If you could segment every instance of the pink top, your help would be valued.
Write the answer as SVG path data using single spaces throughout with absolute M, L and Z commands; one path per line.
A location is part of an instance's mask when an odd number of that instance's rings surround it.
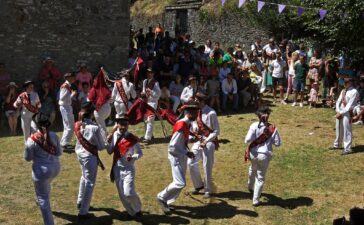
M 82 89 L 82 83 L 86 82 L 90 84 L 91 87 L 92 76 L 90 72 L 84 72 L 86 73 L 79 72 L 78 74 L 77 72 L 76 79 L 79 83 L 78 85 L 78 89 Z
M 49 88 L 52 89 L 58 88 L 60 86 L 60 82 L 59 81 L 62 77 L 62 75 L 59 69 L 55 66 L 53 66 L 49 68 L 45 66 L 41 69 L 39 76 L 42 81 L 47 80 L 49 83 Z

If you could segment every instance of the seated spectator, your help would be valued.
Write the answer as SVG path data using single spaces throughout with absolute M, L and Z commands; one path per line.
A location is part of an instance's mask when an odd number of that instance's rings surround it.
M 198 73 L 201 77 L 205 77 L 207 79 L 209 76 L 209 68 L 207 64 L 207 59 L 203 58 L 202 58 L 200 62 L 201 62 L 200 66 L 199 67 L 199 73 Z
M 207 63 L 211 66 L 214 66 L 218 68 L 222 66 L 223 60 L 221 53 L 217 50 L 214 50 L 210 55 L 209 63 Z
M 233 53 L 234 49 L 231 47 L 230 47 L 226 50 L 228 51 L 224 54 L 223 59 L 224 62 L 227 62 L 229 68 L 232 69 L 234 65 L 234 61 L 235 59 L 233 55 Z
M 295 106 L 297 101 L 298 94 L 300 93 L 300 107 L 303 107 L 303 105 L 305 86 L 306 77 L 308 70 L 308 66 L 305 62 L 305 60 L 304 56 L 300 55 L 299 58 L 299 59 L 295 64 L 294 68 L 295 72 L 294 85 L 294 93 L 295 93 L 294 97 L 294 101 L 292 105 L 293 106 Z
M 41 101 L 41 107 L 40 111 L 49 117 L 49 121 L 53 124 L 56 114 L 56 105 L 55 100 L 56 102 L 56 97 L 54 91 L 52 90 L 50 90 L 48 81 L 44 81 L 41 86 L 41 89 L 39 93 L 40 103 Z
M 256 64 L 254 63 L 252 63 L 249 75 L 249 77 L 251 81 L 250 89 L 251 99 L 256 107 L 258 107 L 260 102 L 260 94 L 259 87 L 262 81 L 262 79 L 260 71 L 258 69 Z
M 233 74 L 231 73 L 229 73 L 226 79 L 223 80 L 222 85 L 222 90 L 223 96 L 222 101 L 223 99 L 222 106 L 222 110 L 226 112 L 226 108 L 228 99 L 233 102 L 233 110 L 237 111 L 238 109 L 238 92 L 236 80 L 233 78 Z
M 244 71 L 249 71 L 252 63 L 253 63 L 255 59 L 254 57 L 254 53 L 252 52 L 250 52 L 247 59 L 242 63 L 241 67 L 243 71 L 246 70 Z
M 163 84 L 161 90 L 161 94 L 159 100 L 159 107 L 163 109 L 169 109 L 170 107 L 170 93 L 168 89 L 166 84 Z
M 213 49 L 212 42 L 211 40 L 207 40 L 205 46 L 205 52 L 204 52 L 206 56 L 209 56 Z
M 180 57 L 179 61 L 179 65 L 178 74 L 180 74 L 182 76 L 182 80 L 185 81 L 191 73 L 193 75 L 194 63 L 191 56 L 189 51 L 185 51 L 183 57 Z
M 215 41 L 213 50 L 210 54 L 210 58 L 212 58 L 216 53 L 217 51 L 219 56 L 220 55 L 222 57 L 224 56 L 224 52 L 220 47 L 220 43 L 218 42 L 216 42 Z
M 228 65 L 227 61 L 224 61 L 221 68 L 219 70 L 219 80 L 222 84 L 223 80 L 225 80 L 226 79 L 228 74 L 231 73 L 231 69 L 228 66 Z
M 189 85 L 183 89 L 182 93 L 180 98 L 182 103 L 185 104 L 193 100 L 195 95 L 197 92 L 197 84 L 196 77 L 192 75 L 190 75 L 188 81 L 189 81 Z
M 238 67 L 242 67 L 243 63 L 245 60 L 245 52 L 242 52 L 244 51 L 240 48 L 238 48 L 235 53 L 234 56 L 236 63 Z
M 164 59 L 159 69 L 159 82 L 164 82 L 167 84 L 169 84 L 171 82 L 173 73 L 173 66 L 174 66 L 171 60 L 171 57 L 167 55 L 163 57 L 165 58 Z
M 82 88 L 80 90 L 77 98 L 80 105 L 81 105 L 86 102 L 87 102 L 87 98 L 90 88 L 90 86 L 88 82 L 84 82 L 80 85 L 82 85 Z
M 76 75 L 76 80 L 78 84 L 78 90 L 81 90 L 82 88 L 82 84 L 86 82 L 87 83 L 88 83 L 90 87 L 92 84 L 92 79 L 93 81 L 92 75 L 88 70 L 87 65 L 84 63 L 83 62 L 80 66 L 80 70 Z
M 251 80 L 249 76 L 249 72 L 247 71 L 242 71 L 240 74 L 239 78 L 237 80 L 237 84 L 239 92 L 239 99 L 241 99 L 241 104 L 242 102 L 243 107 L 247 107 L 251 99 L 250 86 L 251 88 Z
M 218 77 L 216 73 L 212 74 L 211 75 L 211 79 L 209 79 L 206 83 L 206 92 L 210 100 L 210 104 L 209 105 L 220 113 L 221 112 L 220 105 L 220 94 L 219 96 L 220 90 L 220 83 L 217 77 Z
M 52 90 L 58 89 L 60 87 L 61 83 L 62 74 L 59 69 L 55 66 L 55 61 L 49 56 L 45 58 L 45 59 L 43 62 L 43 67 L 42 67 L 39 75 L 40 81 L 42 84 L 44 81 L 48 81 L 49 85 L 49 88 Z
M 180 97 L 184 88 L 184 87 L 181 83 L 181 76 L 179 75 L 177 75 L 174 81 L 171 82 L 169 88 L 170 93 L 170 97 L 173 103 L 173 111 L 176 112 L 177 112 L 178 107 L 180 104 Z
M 137 51 L 134 49 L 132 49 L 129 54 L 128 61 L 128 68 L 131 68 L 134 64 L 137 58 Z M 141 45 L 141 47 L 140 50 L 142 47 Z
M 8 85 L 10 81 L 11 77 L 9 73 L 6 70 L 5 65 L 4 63 L 0 63 L 0 99 L 6 95 L 8 91 Z
M 198 85 L 198 92 L 200 92 L 205 93 L 206 91 L 206 87 L 207 77 L 203 76 L 200 76 L 200 79 Z
M 5 114 L 8 119 L 8 122 L 10 130 L 10 134 L 11 136 L 15 136 L 16 134 L 17 125 L 19 114 L 19 110 L 14 107 L 14 104 L 17 99 L 17 95 L 18 96 L 16 89 L 19 87 L 13 82 L 10 82 L 7 86 L 7 93 L 5 96 L 5 101 L 4 108 Z

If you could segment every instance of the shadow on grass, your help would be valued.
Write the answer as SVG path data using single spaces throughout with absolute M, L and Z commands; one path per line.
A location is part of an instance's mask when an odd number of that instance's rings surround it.
M 124 221 L 122 222 L 133 221 L 131 220 L 138 222 L 142 224 L 154 225 L 165 224 L 188 224 L 191 222 L 187 219 L 176 216 L 171 216 L 151 214 L 148 212 L 143 212 L 142 216 L 137 218 L 131 219 L 126 212 L 121 212 L 111 208 L 96 208 L 92 211 L 104 211 L 109 215 L 104 215 L 99 217 L 95 217 L 84 221 L 78 221 L 77 215 L 73 215 L 61 212 L 52 212 L 55 216 L 71 222 L 66 225 L 86 224 L 89 225 L 109 225 L 113 224 L 113 220 Z
M 357 153 L 359 153 L 364 152 L 364 145 L 359 145 L 354 147 L 353 146 L 353 150 L 352 148 L 354 154 Z
M 252 198 L 252 194 L 246 192 L 238 191 L 230 191 L 226 192 L 216 193 L 212 196 L 219 198 L 222 198 L 232 200 L 239 200 L 248 199 Z
M 290 210 L 303 206 L 311 206 L 313 203 L 313 199 L 308 197 L 301 197 L 285 199 L 278 197 L 272 194 L 269 194 L 263 193 L 262 196 L 267 198 L 268 200 L 267 202 L 263 202 L 262 201 L 261 206 L 278 206 L 282 208 L 288 209 L 292 209 Z
M 195 219 L 211 219 L 215 220 L 220 219 L 228 219 L 233 217 L 237 215 L 243 215 L 251 217 L 258 217 L 258 214 L 256 212 L 249 210 L 238 210 L 238 208 L 234 206 L 230 205 L 225 201 L 221 199 L 217 199 L 218 203 L 210 203 L 206 205 L 196 206 L 175 206 L 176 211 L 173 212 L 174 214 L 185 217 Z

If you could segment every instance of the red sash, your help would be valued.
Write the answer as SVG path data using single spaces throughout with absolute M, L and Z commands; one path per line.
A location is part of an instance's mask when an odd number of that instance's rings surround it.
M 198 112 L 198 117 L 197 115 L 196 121 L 198 128 L 198 133 L 204 135 L 202 136 L 208 137 L 213 130 L 204 123 L 202 119 L 202 114 L 200 109 Z M 215 149 L 218 150 L 219 146 L 219 142 L 217 136 L 213 142 L 215 145 Z
M 274 125 L 270 124 L 268 124 L 268 125 L 264 130 L 262 134 L 256 139 L 252 142 L 251 142 L 245 152 L 245 156 L 244 157 L 245 161 L 249 161 L 247 160 L 250 159 L 250 150 L 255 147 L 262 144 L 268 140 L 268 139 L 272 137 L 272 136 L 276 130 L 276 128 Z
M 127 153 L 128 149 L 129 149 L 139 142 L 139 139 L 135 136 L 133 134 L 129 133 L 128 136 L 125 137 L 121 140 L 117 140 L 117 143 L 114 150 L 113 161 L 110 173 L 110 178 L 111 182 L 114 182 L 115 178 L 113 173 L 113 169 L 119 159 L 123 157 Z
M 180 120 L 176 122 L 173 128 L 172 137 L 174 133 L 181 131 L 183 131 L 184 141 L 185 139 L 185 144 L 188 145 L 189 135 L 190 134 L 189 130 L 189 126 L 184 121 Z
M 128 98 L 125 92 L 125 89 L 124 89 L 122 81 L 117 81 L 116 84 L 117 89 L 119 94 L 120 95 L 123 102 L 126 108 L 127 111 L 128 109 Z
M 148 83 L 148 79 L 147 82 L 146 88 L 150 88 L 149 89 L 153 90 L 155 85 L 156 81 L 157 80 L 153 79 Z
M 30 136 L 31 139 L 45 151 L 50 154 L 52 155 L 56 155 L 56 148 L 50 141 L 46 141 L 44 135 L 40 132 L 38 131 Z
M 81 121 L 77 121 L 74 126 L 75 130 L 76 131 L 74 131 L 77 138 L 77 139 L 84 149 L 85 149 L 93 155 L 97 157 L 98 163 L 98 164 L 103 171 L 105 168 L 100 158 L 99 157 L 98 153 L 97 146 L 96 146 L 92 144 L 82 136 L 81 132 L 81 128 L 82 124 Z
M 22 103 L 26 108 L 29 111 L 33 113 L 37 113 L 38 112 L 38 108 L 37 107 L 32 105 L 30 99 L 30 97 L 27 92 L 22 92 L 24 93 L 21 93 L 19 97 L 20 97 Z
M 67 84 L 69 83 L 64 82 L 61 86 L 60 88 L 62 89 L 63 88 L 67 89 L 71 94 L 72 92 L 72 91 L 69 85 Z

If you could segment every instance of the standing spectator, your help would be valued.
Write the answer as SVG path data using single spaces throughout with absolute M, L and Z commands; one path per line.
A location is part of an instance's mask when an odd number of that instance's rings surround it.
M 181 76 L 179 75 L 177 75 L 175 79 L 175 81 L 172 81 L 169 86 L 170 96 L 171 100 L 172 98 L 173 106 L 173 110 L 176 114 L 177 110 L 177 109 L 180 104 L 180 97 L 184 88 L 184 87 L 181 83 Z
M 320 78 L 319 75 L 319 71 L 321 67 L 322 63 L 321 55 L 319 51 L 315 50 L 313 54 L 313 56 L 310 61 L 309 64 L 308 78 L 309 78 L 310 84 L 311 85 L 315 82 L 319 82 Z
M 224 52 L 220 47 L 220 43 L 219 42 L 215 42 L 214 45 L 213 51 L 211 52 L 213 55 L 215 51 L 219 52 L 220 57 L 221 56 L 224 56 Z M 210 57 L 212 57 L 212 56 L 210 53 Z
M 255 43 L 251 45 L 251 51 L 256 53 L 259 56 L 257 57 L 262 57 L 263 49 L 261 45 L 261 38 L 259 37 L 257 37 L 255 42 L 253 42 Z
M 250 88 L 251 98 L 255 106 L 258 107 L 259 105 L 260 98 L 259 85 L 260 85 L 262 81 L 261 74 L 257 67 L 255 63 L 252 63 L 249 75 L 250 81 L 251 79 L 251 84 Z
M 235 52 L 234 56 L 237 66 L 241 67 L 242 66 L 244 61 L 245 61 L 245 52 L 242 52 L 244 51 L 240 48 L 238 48 Z
M 8 90 L 7 86 L 9 83 L 11 78 L 10 74 L 6 71 L 5 65 L 4 63 L 0 63 L 0 101 L 2 97 L 6 95 Z
M 210 100 L 210 106 L 215 109 L 220 113 L 221 112 L 220 105 L 220 95 L 219 97 L 220 89 L 220 83 L 218 79 L 217 78 L 217 74 L 215 73 L 213 74 L 211 74 L 211 79 L 206 82 L 206 91 Z
M 43 83 L 43 81 L 48 81 L 50 89 L 53 90 L 60 88 L 62 75 L 60 71 L 55 65 L 55 61 L 49 56 L 45 58 L 45 59 L 43 62 L 43 66 L 41 69 L 39 76 L 41 83 Z
M 250 79 L 248 71 L 242 71 L 240 74 L 239 78 L 237 80 L 237 84 L 239 92 L 239 100 L 240 98 L 243 106 L 243 107 L 247 107 L 251 99 L 250 86 L 251 88 L 251 79 Z
M 41 86 L 42 86 L 42 88 L 39 93 L 40 101 L 42 106 L 41 107 L 40 111 L 48 117 L 52 125 L 54 121 L 56 113 L 55 111 L 56 107 L 55 102 L 56 98 L 55 93 L 54 91 L 49 89 L 49 85 L 48 81 L 44 81 Z
M 299 44 L 299 49 L 295 51 L 298 53 L 298 54 L 304 56 L 306 58 L 307 57 L 307 53 L 305 49 L 305 45 L 302 43 Z
M 149 54 L 153 52 L 154 48 L 155 34 L 152 27 L 149 27 L 148 29 L 148 33 L 146 35 L 146 46 L 149 53 Z
M 159 22 L 155 29 L 155 34 L 158 35 L 163 35 L 164 31 L 164 29 L 160 23 Z
M 304 94 L 305 88 L 305 82 L 308 69 L 308 65 L 305 63 L 305 59 L 304 56 L 301 55 L 300 54 L 299 59 L 295 64 L 294 69 L 295 69 L 294 88 L 294 93 L 295 93 L 294 97 L 294 101 L 292 105 L 293 106 L 295 106 L 297 101 L 298 93 L 300 93 L 300 107 L 303 107 Z
M 76 80 L 78 84 L 78 90 L 81 90 L 82 88 L 82 84 L 85 82 L 89 84 L 90 87 L 92 84 L 92 75 L 88 70 L 87 65 L 84 63 L 83 62 L 80 66 L 80 70 L 76 75 Z
M 316 81 L 314 84 L 313 82 L 309 95 L 309 101 L 308 99 L 309 104 L 309 108 L 316 107 L 316 105 L 319 99 L 318 97 L 319 89 L 319 85 Z
M 140 28 L 136 35 L 137 45 L 137 49 L 141 49 L 145 42 L 145 37 L 143 33 L 143 28 Z
M 227 100 L 229 99 L 230 100 L 233 102 L 233 110 L 236 111 L 238 110 L 238 92 L 236 80 L 233 78 L 233 74 L 231 73 L 229 73 L 226 79 L 223 80 L 222 85 L 223 99 L 222 106 L 222 110 L 225 111 L 226 111 Z
M 291 93 L 293 89 L 293 86 L 295 74 L 295 63 L 298 59 L 298 53 L 294 52 L 293 52 L 290 58 L 287 53 L 288 63 L 288 75 L 287 79 L 288 79 L 287 91 L 285 99 L 286 103 L 287 102 Z
M 280 94 L 280 100 L 281 104 L 287 104 L 284 100 L 284 86 L 285 80 L 284 75 L 285 73 L 286 63 L 282 58 L 282 56 L 280 52 L 278 52 L 276 53 L 277 59 L 272 62 L 273 69 L 272 73 L 273 83 L 273 95 L 274 103 L 276 100 L 276 90 L 277 86 L 279 86 Z
M 278 51 L 277 46 L 276 46 L 273 38 L 270 38 L 268 44 L 263 47 L 263 51 L 265 51 L 265 53 L 269 59 L 270 57 L 271 59 L 273 51 L 275 53 L 279 52 Z
M 228 62 L 226 61 L 224 61 L 221 68 L 219 70 L 219 79 L 221 83 L 222 83 L 224 79 L 226 79 L 228 74 L 231 73 L 231 68 L 228 67 Z
M 6 117 L 8 118 L 8 122 L 10 130 L 10 134 L 11 136 L 16 135 L 17 123 L 19 114 L 19 110 L 14 107 L 14 104 L 17 98 L 17 94 L 16 90 L 18 87 L 14 82 L 10 82 L 7 86 L 8 92 L 6 96 L 5 97 L 5 102 L 4 109 Z
M 222 56 L 219 51 L 215 50 L 214 51 L 213 49 L 212 54 L 210 54 L 209 64 L 210 66 L 221 67 L 221 66 L 223 62 Z
M 213 49 L 212 42 L 211 40 L 207 40 L 205 46 L 205 52 L 204 53 L 208 56 L 209 56 Z

